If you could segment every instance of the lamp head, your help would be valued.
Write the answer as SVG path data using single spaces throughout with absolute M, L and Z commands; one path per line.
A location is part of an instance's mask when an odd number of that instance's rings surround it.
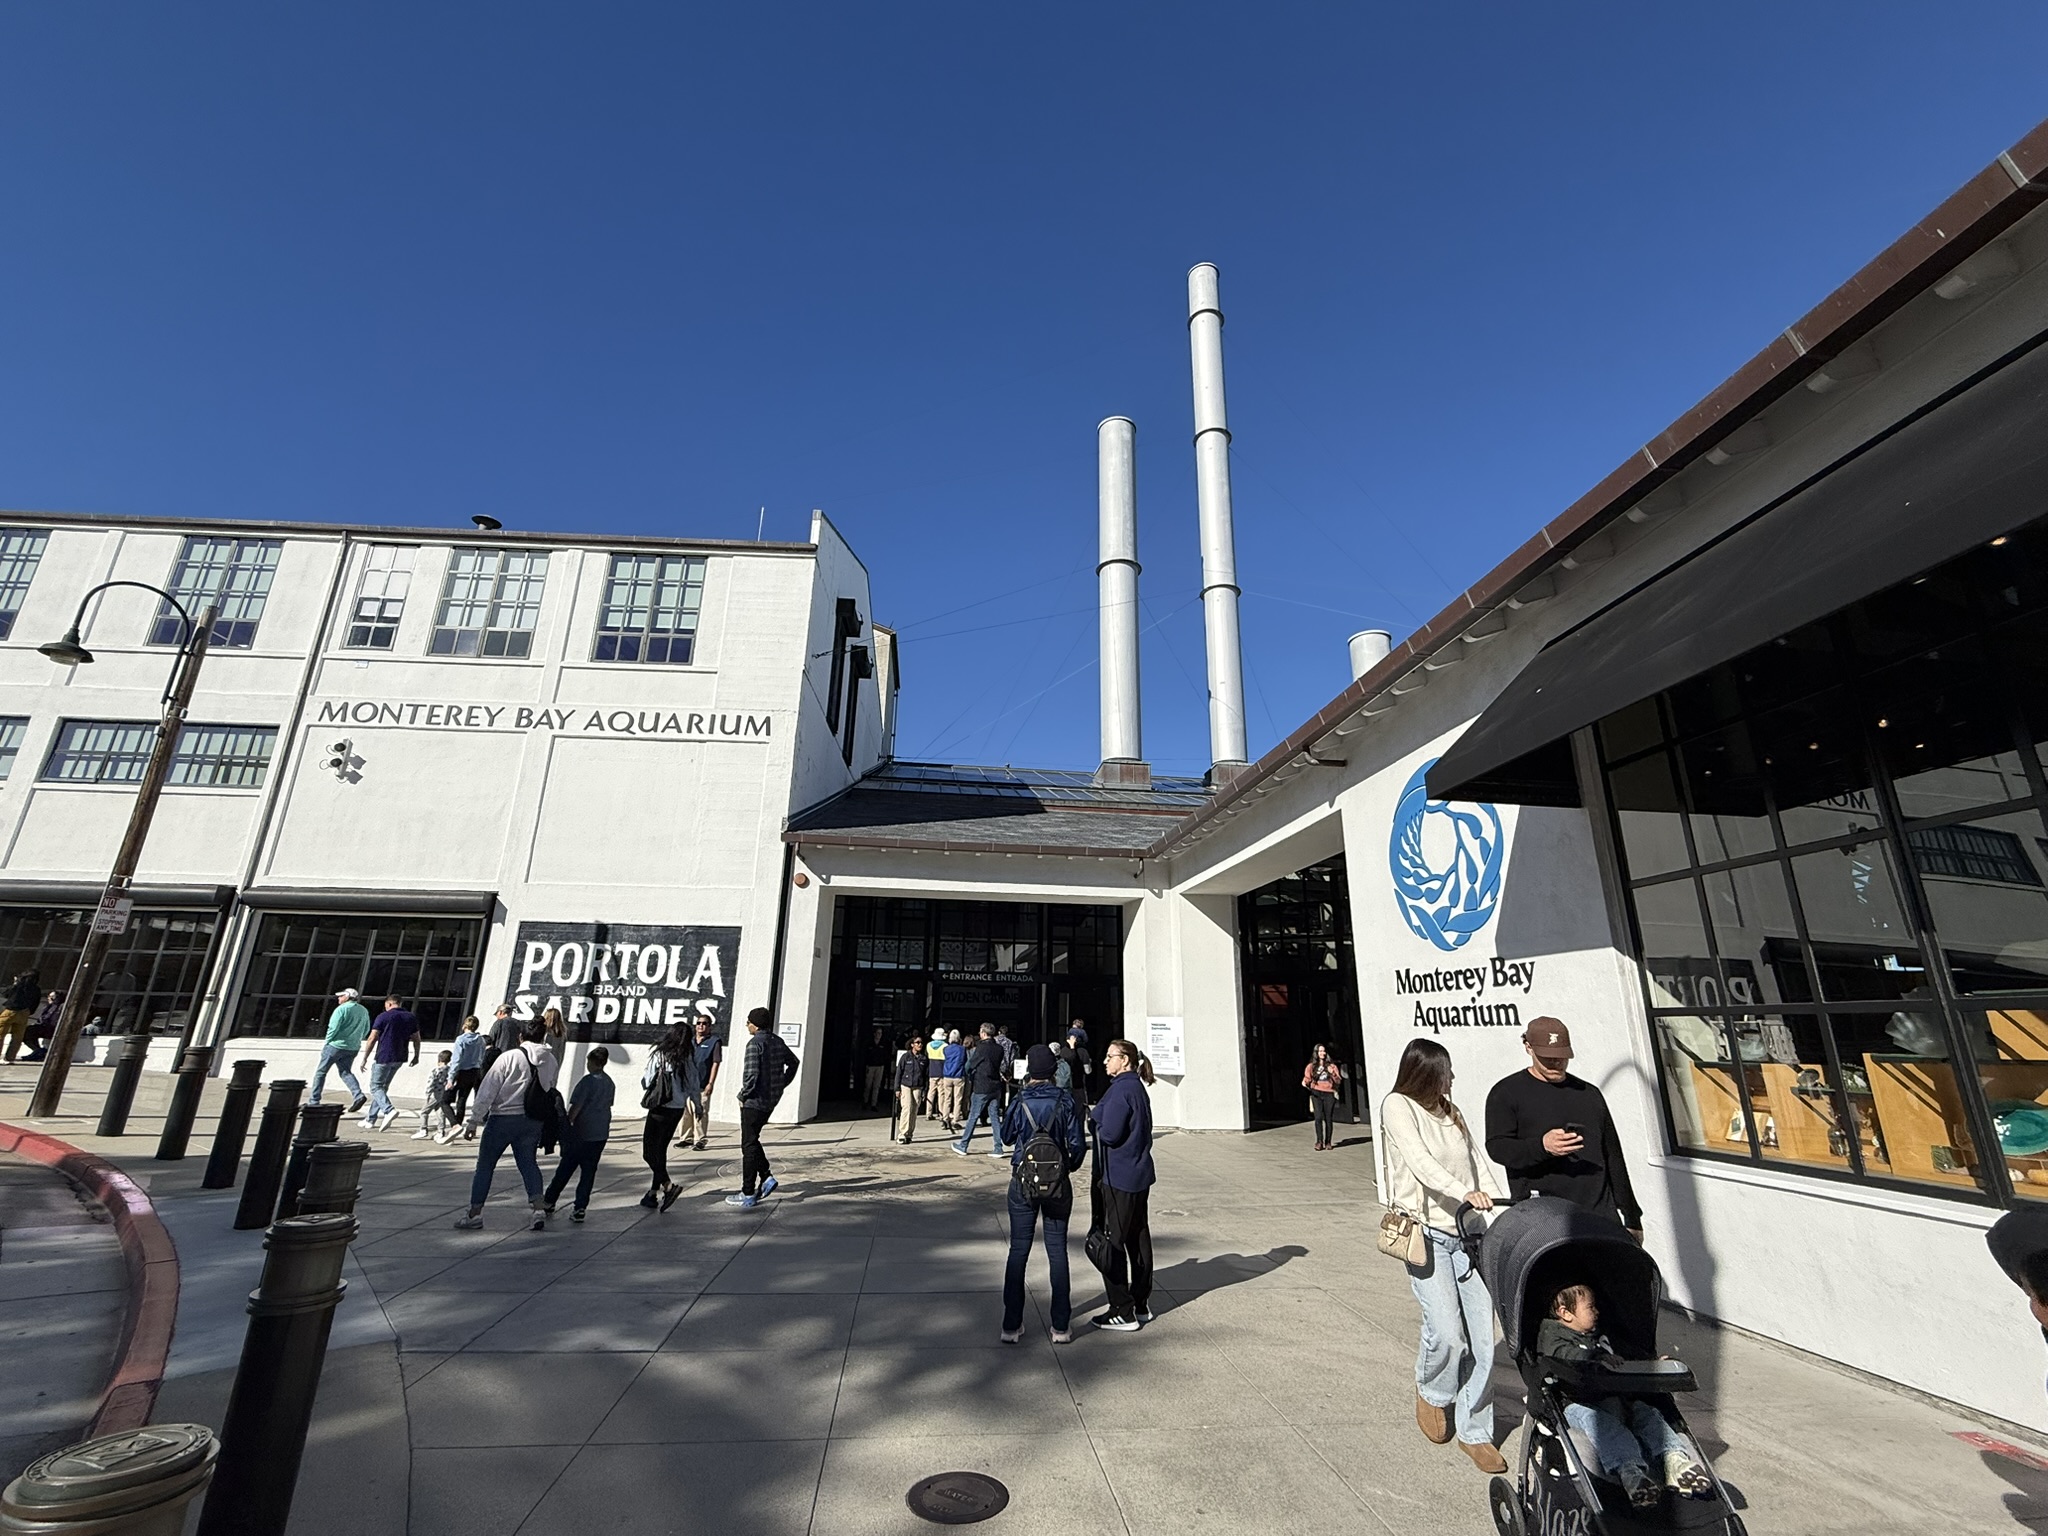
M 75 623 L 67 631 L 62 638 L 39 647 L 39 652 L 58 664 L 72 666 L 95 661 L 92 653 L 82 645 L 78 627 Z
M 500 530 L 503 525 L 499 519 L 485 514 L 476 514 L 471 517 L 472 523 L 481 531 L 487 532 Z

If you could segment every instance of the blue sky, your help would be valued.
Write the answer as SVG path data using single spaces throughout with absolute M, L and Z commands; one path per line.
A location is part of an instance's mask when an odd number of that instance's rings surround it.
M 1207 767 L 1183 276 L 1200 259 L 1221 266 L 1253 753 L 1262 751 L 1342 688 L 1350 631 L 1414 628 L 2047 113 L 2048 12 L 2031 5 L 1928 6 L 758 5 L 118 7 L 85 1 L 0 8 L 0 506 L 457 526 L 485 511 L 516 527 L 721 536 L 801 538 L 814 505 L 844 529 L 875 575 L 876 617 L 905 635 L 902 756 L 1052 766 L 1094 764 L 1094 424 L 1112 412 L 1138 421 L 1147 753 L 1164 772 Z

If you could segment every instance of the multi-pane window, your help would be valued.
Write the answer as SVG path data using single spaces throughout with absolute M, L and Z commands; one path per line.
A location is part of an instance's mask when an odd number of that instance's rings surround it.
M 213 647 L 248 648 L 253 644 L 281 554 L 282 541 L 208 536 L 188 536 L 171 580 L 169 591 L 196 621 L 203 606 L 211 600 L 218 608 L 210 642 Z M 148 638 L 152 645 L 177 645 L 184 639 L 184 622 L 175 606 L 165 602 L 160 605 Z
M 338 991 L 352 986 L 379 1005 L 387 995 L 398 995 L 418 1018 L 427 1039 L 452 1039 L 473 999 L 483 920 L 472 917 L 265 913 L 258 927 L 247 981 L 238 1005 L 234 1026 L 238 1034 L 320 1039 Z
M 1602 720 L 1595 731 L 1627 883 L 1672 1142 L 1682 1151 L 1991 1200 L 2048 1199 L 2048 786 L 2041 773 L 2048 732 L 2048 526 L 2021 531 Z
M 220 918 L 218 910 L 164 910 L 144 908 L 135 909 L 125 932 L 111 939 L 89 1014 L 102 1034 L 146 1033 L 175 1036 L 185 1032 L 196 1015 L 211 966 Z M 90 929 L 93 907 L 0 907 L 0 968 L 9 976 L 32 973 L 41 992 L 68 988 Z
M 452 551 L 430 647 L 433 655 L 524 658 L 530 654 L 548 563 L 548 552 L 460 548 Z
M 31 584 L 49 536 L 46 530 L 15 530 L 0 531 L 0 641 L 9 638 L 23 601 Z
M 63 722 L 40 776 L 46 781 L 74 783 L 134 783 L 142 780 L 157 728 L 153 723 L 73 720 Z M 261 786 L 274 749 L 277 728 L 270 726 L 201 725 L 185 725 L 172 759 L 167 783 L 183 786 L 251 788 Z
M 364 564 L 345 642 L 347 647 L 391 649 L 408 592 L 416 550 L 412 546 L 372 545 L 365 552 Z
M 27 729 L 28 721 L 26 717 L 0 717 L 0 780 L 10 775 Z
M 707 564 L 701 556 L 617 554 L 612 557 L 599 618 L 593 654 L 595 660 L 663 664 L 687 664 L 692 659 Z

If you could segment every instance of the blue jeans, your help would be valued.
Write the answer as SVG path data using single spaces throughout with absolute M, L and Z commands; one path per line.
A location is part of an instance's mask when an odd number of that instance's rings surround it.
M 496 1165 L 507 1148 L 511 1150 L 530 1204 L 542 1204 L 542 1181 L 537 1156 L 541 1129 L 540 1122 L 523 1114 L 492 1114 L 484 1120 L 470 1197 L 471 1209 L 480 1210 L 488 1198 Z
M 1000 1115 L 998 1108 L 999 1093 L 977 1093 L 972 1096 L 963 1132 L 956 1145 L 962 1152 L 968 1148 L 975 1130 L 984 1116 L 988 1117 L 996 1154 L 1001 1154 L 1007 1150 L 1003 1142 Z
M 1036 1221 L 1043 1220 L 1044 1242 L 1051 1279 L 1051 1327 L 1064 1332 L 1071 1323 L 1071 1306 L 1067 1235 L 1072 1203 L 1071 1188 L 1063 1201 L 1034 1206 L 1014 1177 L 1009 1186 L 1010 1247 L 1005 1268 L 1003 1330 L 1012 1332 L 1022 1327 L 1025 1298 L 1025 1275 Z
M 396 1062 L 374 1062 L 371 1068 L 369 1097 L 371 1114 L 379 1116 L 395 1112 L 395 1108 L 388 1095 L 388 1086 L 403 1064 Z
M 1415 1373 L 1418 1393 L 1430 1405 L 1445 1409 L 1455 1404 L 1456 1435 L 1464 1444 L 1492 1444 L 1493 1419 L 1488 1390 L 1494 1355 L 1493 1311 L 1490 1294 L 1456 1237 L 1428 1228 L 1425 1266 L 1408 1270 L 1411 1288 L 1422 1308 L 1421 1336 Z
M 1594 1471 L 1613 1479 L 1623 1466 L 1645 1466 L 1645 1455 L 1658 1462 L 1673 1453 L 1691 1458 L 1688 1446 L 1656 1408 L 1645 1401 L 1608 1398 L 1589 1403 L 1567 1402 L 1564 1413 L 1568 1425 L 1584 1434 L 1592 1442 L 1599 1464 Z
M 330 1068 L 338 1068 L 341 1081 L 350 1091 L 352 1101 L 363 1096 L 361 1085 L 350 1066 L 357 1048 L 326 1045 L 322 1050 L 313 1079 L 312 1090 L 307 1102 L 314 1105 L 321 1103 L 323 1090 Z

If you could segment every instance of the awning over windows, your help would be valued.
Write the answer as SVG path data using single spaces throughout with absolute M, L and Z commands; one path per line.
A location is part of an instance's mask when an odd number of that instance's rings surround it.
M 2048 348 L 2039 337 L 2022 355 L 1933 405 L 1546 646 L 1430 770 L 1426 785 L 1432 798 L 1560 805 L 1580 803 L 1567 739 L 1571 733 L 2048 514 Z
M 495 892 L 468 891 L 258 887 L 241 891 L 241 904 L 258 910 L 313 913 L 492 916 L 497 902 Z

